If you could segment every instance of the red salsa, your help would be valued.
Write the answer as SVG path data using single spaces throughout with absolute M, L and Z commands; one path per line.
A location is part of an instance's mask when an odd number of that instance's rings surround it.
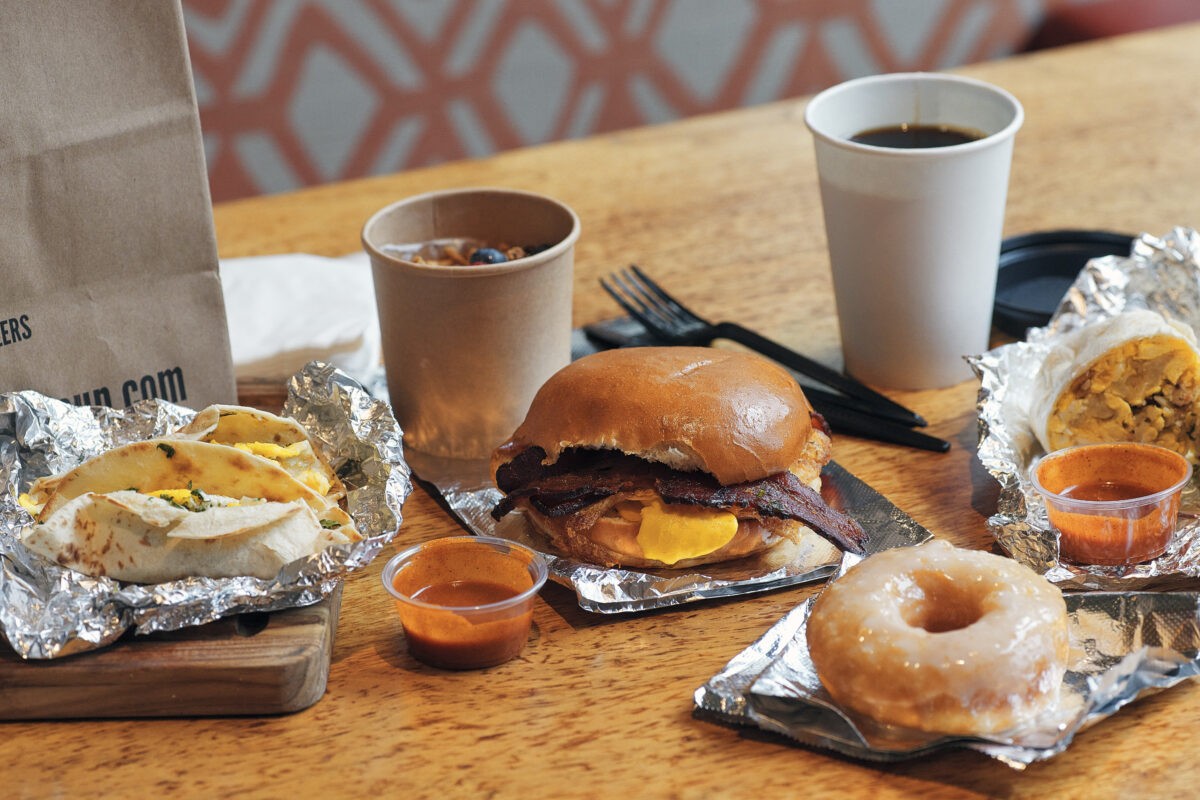
M 452 539 L 427 543 L 390 577 L 409 651 L 417 660 L 446 669 L 471 669 L 498 665 L 516 656 L 524 648 L 531 629 L 535 586 L 530 557 L 514 550 L 502 551 L 477 541 Z

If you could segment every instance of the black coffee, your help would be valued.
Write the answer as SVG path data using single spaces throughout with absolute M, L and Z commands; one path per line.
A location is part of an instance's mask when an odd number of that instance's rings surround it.
M 980 131 L 941 125 L 911 124 L 907 123 L 866 130 L 852 136 L 850 141 L 880 147 L 911 149 L 944 147 L 967 143 L 984 138 L 985 134 Z

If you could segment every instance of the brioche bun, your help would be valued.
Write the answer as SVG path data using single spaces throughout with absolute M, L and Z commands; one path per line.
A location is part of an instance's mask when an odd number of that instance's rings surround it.
M 493 456 L 493 470 L 528 447 L 537 446 L 546 452 L 544 463 L 553 464 L 566 448 L 613 449 L 683 471 L 706 471 L 724 485 L 759 479 L 790 469 L 812 435 L 811 407 L 798 384 L 785 369 L 759 356 L 738 351 L 696 347 L 641 347 L 602 351 L 577 360 L 553 375 L 538 391 L 523 422 Z

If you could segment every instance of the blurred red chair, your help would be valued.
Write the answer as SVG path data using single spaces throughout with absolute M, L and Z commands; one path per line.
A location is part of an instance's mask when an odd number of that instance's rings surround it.
M 1193 21 L 1200 20 L 1200 3 L 1195 0 L 1104 0 L 1100 2 L 1062 4 L 1050 9 L 1026 48 L 1033 50 L 1076 43 L 1109 36 L 1129 33 Z

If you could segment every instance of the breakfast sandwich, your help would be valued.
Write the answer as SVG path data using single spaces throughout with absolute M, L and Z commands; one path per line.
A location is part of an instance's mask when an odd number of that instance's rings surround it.
M 786 370 L 763 358 L 739 351 L 684 347 L 646 347 L 604 351 L 580 359 L 554 374 L 538 391 L 522 424 L 492 455 L 496 485 L 505 495 L 491 512 L 496 519 L 518 510 L 561 551 L 591 563 L 637 567 L 690 567 L 744 557 L 814 531 L 842 549 L 861 553 L 866 536 L 855 520 L 825 504 L 819 492 L 822 467 L 831 459 L 832 443 L 823 418 L 812 410 L 798 384 Z

